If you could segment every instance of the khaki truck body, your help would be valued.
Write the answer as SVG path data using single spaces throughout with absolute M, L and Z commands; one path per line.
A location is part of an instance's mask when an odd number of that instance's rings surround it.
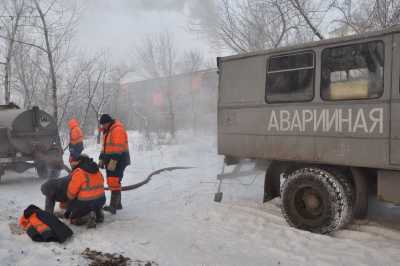
M 367 193 L 375 191 L 379 199 L 399 203 L 400 197 L 400 27 L 389 30 L 348 37 L 326 40 L 295 46 L 226 57 L 218 58 L 219 78 L 218 122 L 218 153 L 226 156 L 227 163 L 246 158 L 269 161 L 265 184 L 265 200 L 278 196 L 286 186 L 279 182 L 279 177 L 297 175 L 302 171 L 306 174 L 315 170 L 319 170 L 348 185 L 341 185 L 347 190 L 352 203 L 351 217 L 365 215 Z M 312 231 L 316 230 L 294 224 L 297 227 Z M 306 190 L 304 198 L 314 193 Z M 377 189 L 372 185 L 377 179 Z

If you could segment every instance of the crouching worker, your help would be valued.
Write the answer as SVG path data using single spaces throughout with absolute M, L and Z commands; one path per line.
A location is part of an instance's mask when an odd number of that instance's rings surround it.
M 70 176 L 66 176 L 68 177 L 57 178 L 55 179 L 51 179 L 47 181 L 41 186 L 41 190 L 42 194 L 46 197 L 45 200 L 45 211 L 46 211 L 52 214 L 54 213 L 55 204 L 56 202 L 60 202 L 60 207 L 61 209 L 65 209 L 67 205 L 68 200 L 67 193 L 68 186 L 71 179 Z
M 82 154 L 75 161 L 71 162 L 72 173 L 70 175 L 71 179 L 68 186 L 67 192 L 67 196 L 69 200 L 65 217 L 71 219 L 71 224 L 80 225 L 87 224 L 88 228 L 96 227 L 96 223 L 101 223 L 104 219 L 102 208 L 106 201 L 104 187 L 104 180 L 102 174 L 101 174 L 97 165 L 92 159 L 87 156 Z
M 35 205 L 31 205 L 25 209 L 23 215 L 20 217 L 19 222 L 20 226 L 26 231 L 28 235 L 33 241 L 38 242 L 50 242 L 52 241 L 62 243 L 70 237 L 73 233 L 71 229 L 66 225 L 60 221 L 53 215 L 47 212 L 42 210 Z

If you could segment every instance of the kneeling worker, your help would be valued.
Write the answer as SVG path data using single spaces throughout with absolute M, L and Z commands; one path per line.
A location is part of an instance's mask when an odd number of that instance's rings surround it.
M 45 211 L 46 211 L 52 214 L 54 213 L 54 209 L 55 205 L 56 202 L 60 202 L 60 206 L 61 208 L 65 208 L 68 201 L 67 192 L 68 186 L 71 179 L 69 175 L 65 177 L 53 179 L 50 179 L 44 183 L 41 187 L 41 191 L 46 198 L 45 203 Z
M 96 222 L 102 222 L 104 218 L 102 211 L 102 208 L 106 201 L 104 187 L 104 179 L 96 163 L 92 159 L 85 155 L 81 155 L 71 163 L 72 172 L 70 175 L 71 179 L 68 186 L 67 194 L 69 201 L 65 217 L 71 219 L 71 224 L 80 225 L 87 223 L 88 228 L 96 227 Z

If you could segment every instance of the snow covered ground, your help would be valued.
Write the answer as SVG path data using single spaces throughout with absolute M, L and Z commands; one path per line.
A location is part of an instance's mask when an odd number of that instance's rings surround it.
M 109 253 L 117 252 L 134 259 L 155 261 L 160 265 L 400 265 L 400 232 L 392 227 L 384 227 L 373 221 L 357 222 L 348 229 L 340 231 L 331 236 L 319 235 L 297 230 L 289 227 L 282 218 L 279 207 L 279 199 L 262 205 L 261 201 L 262 197 L 263 175 L 253 176 L 227 181 L 223 188 L 224 194 L 223 203 L 213 203 L 213 195 L 216 189 L 215 178 L 221 169 L 222 158 L 216 155 L 216 138 L 212 136 L 195 137 L 188 134 L 180 134 L 178 144 L 158 147 L 151 151 L 142 150 L 140 135 L 131 132 L 131 151 L 134 155 L 132 166 L 128 168 L 124 182 L 125 186 L 139 181 L 153 170 L 167 166 L 193 166 L 197 168 L 165 173 L 155 177 L 151 183 L 135 191 L 123 193 L 124 209 L 115 216 L 107 215 L 104 223 L 94 230 L 89 230 L 72 226 L 75 234 L 71 240 L 64 244 L 46 243 L 34 243 L 25 235 L 12 235 L 8 227 L 9 222 L 15 222 L 25 207 L 32 203 L 43 206 L 44 202 L 39 188 L 42 181 L 36 177 L 34 171 L 29 171 L 22 176 L 14 173 L 6 173 L 0 185 L 0 265 L 88 265 L 87 261 L 81 258 L 80 254 L 86 247 Z M 92 142 L 86 152 L 97 158 L 99 147 Z M 400 215 L 389 217 L 392 224 L 400 221 Z M 385 212 L 380 204 L 374 214 Z

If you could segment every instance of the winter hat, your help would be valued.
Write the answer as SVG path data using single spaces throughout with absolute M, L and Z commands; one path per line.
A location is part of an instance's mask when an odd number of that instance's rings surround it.
M 72 159 L 74 160 L 70 161 L 71 168 L 74 170 L 76 168 L 80 165 L 82 164 L 86 164 L 87 162 L 91 160 L 88 155 L 84 154 L 81 154 L 77 157 Z
M 98 165 L 94 162 L 92 158 L 85 154 L 81 154 L 77 159 L 79 163 L 77 166 L 90 173 L 97 173 L 99 170 Z
M 112 122 L 114 121 L 112 117 L 108 114 L 103 114 L 100 119 L 100 121 L 99 121 L 101 125 Z
M 69 120 L 68 123 L 69 128 L 71 129 L 75 127 L 79 126 L 79 121 L 75 118 L 73 118 Z
M 83 153 L 79 155 L 77 159 L 77 161 L 88 161 L 92 159 L 86 154 Z

